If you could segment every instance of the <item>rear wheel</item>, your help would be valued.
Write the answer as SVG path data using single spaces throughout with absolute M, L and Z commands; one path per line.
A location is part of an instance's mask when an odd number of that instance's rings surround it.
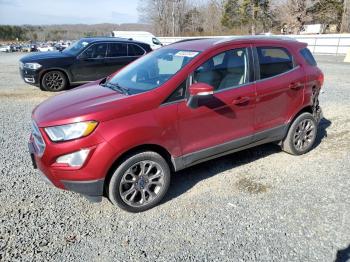
M 309 113 L 303 113 L 297 117 L 292 124 L 289 129 L 288 133 L 286 137 L 282 143 L 282 149 L 286 152 L 295 155 L 301 155 L 306 153 L 311 150 L 315 142 L 316 137 L 317 133 L 317 123 L 313 115 Z
M 113 174 L 109 183 L 107 192 L 110 200 L 113 204 L 117 205 L 123 209 L 130 212 L 141 212 L 151 208 L 158 204 L 165 195 L 168 189 L 170 181 L 170 170 L 168 165 L 164 158 L 157 153 L 150 151 L 138 153 L 127 158 L 118 167 Z
M 55 70 L 53 71 L 46 72 L 42 78 L 41 85 L 42 89 L 46 91 L 54 92 L 58 92 L 63 90 L 67 87 L 68 81 L 66 75 L 60 71 Z

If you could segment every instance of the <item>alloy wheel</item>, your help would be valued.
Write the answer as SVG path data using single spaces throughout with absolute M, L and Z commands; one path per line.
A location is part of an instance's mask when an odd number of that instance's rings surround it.
M 313 144 L 313 141 L 315 137 L 316 131 L 316 127 L 314 124 L 314 122 L 309 119 L 304 119 L 304 120 L 300 122 L 295 130 L 295 132 L 293 138 L 293 143 L 297 151 L 302 151 L 309 147 L 312 142 Z
M 128 205 L 134 207 L 138 207 L 143 206 L 152 202 L 158 197 L 164 184 L 164 172 L 160 165 L 153 161 L 147 161 L 138 162 L 132 166 L 123 174 L 119 188 L 119 193 L 123 201 Z
M 58 73 L 54 72 L 48 74 L 45 79 L 45 83 L 46 87 L 47 87 L 51 90 L 56 90 L 61 89 L 63 84 L 64 84 L 64 80 L 62 76 Z

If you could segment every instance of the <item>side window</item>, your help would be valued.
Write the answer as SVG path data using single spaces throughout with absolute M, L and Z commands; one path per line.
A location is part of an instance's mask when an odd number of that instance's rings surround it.
M 142 48 L 136 45 L 132 44 L 128 44 L 128 55 L 131 56 L 142 56 L 145 52 Z
M 108 54 L 107 52 L 107 57 L 120 57 L 127 56 L 127 44 L 123 43 L 110 43 L 109 45 Z
M 214 57 L 213 56 L 213 60 L 214 66 L 217 66 L 222 65 L 224 59 L 225 53 L 222 53 L 218 55 Z
M 275 76 L 281 74 L 290 70 L 294 68 L 293 62 L 293 58 L 287 49 L 283 48 L 275 47 L 257 47 L 257 50 L 260 68 L 260 79 L 263 79 Z
M 219 54 L 213 57 L 208 60 L 194 71 L 193 76 L 193 82 L 196 83 L 203 82 L 201 83 L 206 83 L 214 87 L 214 90 L 220 90 L 237 86 L 250 82 L 249 81 L 248 52 L 246 48 L 242 48 L 238 49 L 233 49 Z
M 94 44 L 87 48 L 81 55 L 82 58 L 89 58 L 98 59 L 105 58 L 106 55 L 107 45 L 106 43 L 97 43 L 99 44 Z
M 164 103 L 174 102 L 185 98 L 186 86 L 186 84 L 187 80 L 186 80 L 182 82 L 180 86 L 178 86 L 174 92 L 170 95 Z

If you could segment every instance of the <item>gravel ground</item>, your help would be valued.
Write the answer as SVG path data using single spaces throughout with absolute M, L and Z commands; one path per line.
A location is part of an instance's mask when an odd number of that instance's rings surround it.
M 350 103 L 350 64 L 343 64 L 340 57 L 317 56 L 319 64 L 326 76 L 324 92 L 320 98 L 325 117 L 320 124 L 316 148 L 306 155 L 295 157 L 282 152 L 276 145 L 266 145 L 234 154 L 187 169 L 174 175 L 168 196 L 162 204 L 142 214 L 130 214 L 112 206 L 108 200 L 93 205 L 74 193 L 62 191 L 48 186 L 40 179 L 38 171 L 32 169 L 27 150 L 27 141 L 30 131 L 30 116 L 32 108 L 51 95 L 23 83 L 18 74 L 18 54 L 0 54 L 0 170 L 0 261 L 39 261 L 43 260 L 64 261 L 177 261 L 182 260 L 221 261 L 333 261 L 342 254 L 350 254 L 350 152 Z

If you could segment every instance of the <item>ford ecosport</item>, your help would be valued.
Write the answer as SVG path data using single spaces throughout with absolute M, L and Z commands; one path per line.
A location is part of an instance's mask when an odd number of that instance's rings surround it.
M 313 147 L 321 114 L 318 97 L 323 81 L 323 76 L 306 44 L 292 40 L 261 37 L 244 37 L 232 39 L 202 39 L 178 42 L 159 49 L 142 57 L 110 76 L 48 99 L 33 110 L 32 117 L 32 131 L 29 146 L 34 166 L 39 168 L 50 183 L 59 188 L 76 192 L 98 202 L 105 195 L 114 204 L 130 212 L 140 212 L 155 206 L 164 196 L 169 186 L 171 173 L 207 160 L 266 143 L 277 142 L 285 152 L 295 155 L 305 154 Z

